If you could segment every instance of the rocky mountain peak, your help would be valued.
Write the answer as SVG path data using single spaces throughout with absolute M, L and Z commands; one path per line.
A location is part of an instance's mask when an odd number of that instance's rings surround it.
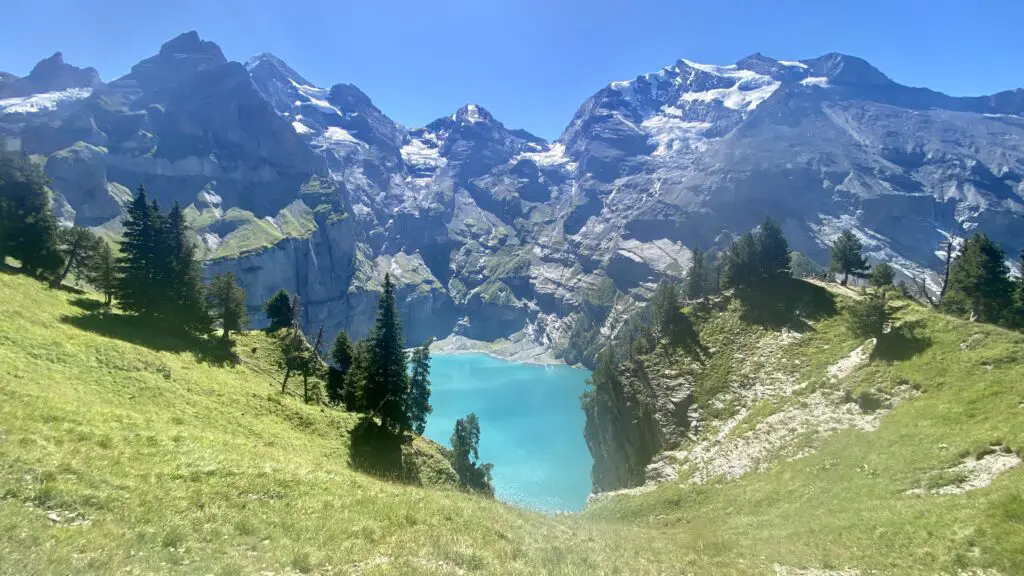
M 219 46 L 215 43 L 211 41 L 205 41 L 201 39 L 197 31 L 193 30 L 179 35 L 162 45 L 159 54 L 164 55 L 193 56 L 205 56 L 223 62 L 227 62 Z
M 286 82 L 290 80 L 303 85 L 308 85 L 312 84 L 282 60 L 271 53 L 265 52 L 249 59 L 245 65 L 251 76 L 264 76 L 271 77 L 278 81 L 282 81 Z
M 485 109 L 481 106 L 472 103 L 469 103 L 459 108 L 454 114 L 452 118 L 457 122 L 474 124 L 480 122 L 491 123 L 495 123 L 494 117 Z
M 38 62 L 27 76 L 23 78 L 0 72 L 0 97 L 25 96 L 33 94 L 62 91 L 72 89 L 90 89 L 102 84 L 98 72 L 93 67 L 80 68 L 66 63 L 61 52 L 55 52 L 53 55 Z
M 838 53 L 830 53 L 820 57 L 802 62 L 808 67 L 811 76 L 828 78 L 831 83 L 838 84 L 869 86 L 875 86 L 894 85 L 893 81 L 883 73 L 866 61 L 856 57 Z

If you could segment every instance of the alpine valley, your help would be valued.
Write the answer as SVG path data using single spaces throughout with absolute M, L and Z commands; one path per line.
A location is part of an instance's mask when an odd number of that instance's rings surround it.
M 263 53 L 244 64 L 227 60 L 218 46 L 191 31 L 171 40 L 121 78 L 103 83 L 96 70 L 66 64 L 59 52 L 41 62 L 24 78 L 0 72 L 0 138 L 42 163 L 52 183 L 60 217 L 117 239 L 123 207 L 140 183 L 165 206 L 177 200 L 186 210 L 210 275 L 230 270 L 241 280 L 254 312 L 280 287 L 301 297 L 304 328 L 363 337 L 370 328 L 385 272 L 399 285 L 398 300 L 408 343 L 439 337 L 448 348 L 481 347 L 517 360 L 592 361 L 589 349 L 648 298 L 661 277 L 681 277 L 694 249 L 722 248 L 770 214 L 781 221 L 792 248 L 819 264 L 828 261 L 828 245 L 845 229 L 860 237 L 872 262 L 889 261 L 903 278 L 927 276 L 935 289 L 939 242 L 980 229 L 1012 253 L 1024 243 L 1024 89 L 964 99 L 898 84 L 860 58 L 835 53 L 800 61 L 776 60 L 756 53 L 726 67 L 681 60 L 659 71 L 603 86 L 583 104 L 554 143 L 504 125 L 479 104 L 471 104 L 413 130 L 395 123 L 353 84 L 316 87 L 275 56 Z

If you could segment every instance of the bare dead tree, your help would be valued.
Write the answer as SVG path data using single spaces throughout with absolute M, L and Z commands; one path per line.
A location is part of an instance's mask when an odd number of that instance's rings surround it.
M 945 255 L 945 263 L 942 283 L 938 297 L 940 303 L 944 298 L 946 293 L 951 265 L 955 254 L 957 236 L 951 235 L 948 240 L 940 245 Z M 931 304 L 935 307 L 935 302 Z

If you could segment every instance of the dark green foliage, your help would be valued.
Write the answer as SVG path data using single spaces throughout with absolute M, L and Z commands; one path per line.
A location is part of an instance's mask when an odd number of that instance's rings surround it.
M 231 331 L 240 331 L 248 321 L 245 305 L 246 295 L 244 289 L 239 285 L 231 271 L 219 275 L 214 278 L 208 291 L 209 305 L 215 319 L 220 320 L 222 327 L 222 338 L 227 341 Z
M 463 488 L 493 496 L 493 488 L 491 484 L 491 476 L 492 464 L 483 464 L 479 462 L 478 448 L 480 437 L 480 431 L 478 418 L 473 412 L 465 417 L 457 420 L 450 440 L 452 448 L 451 454 L 452 464 Z
M 118 281 L 116 259 L 110 246 L 105 241 L 100 241 L 97 245 L 87 266 L 85 280 L 104 295 L 106 307 L 111 305 Z
M 887 263 L 882 263 L 878 264 L 873 268 L 869 277 L 869 284 L 874 287 L 879 288 L 889 287 L 893 286 L 895 275 L 895 269 Z
M 272 332 L 278 330 L 289 327 L 293 324 L 295 316 L 295 306 L 289 294 L 284 289 L 279 289 L 267 302 L 264 307 L 265 313 L 270 323 L 268 330 Z
M 363 397 L 367 410 L 379 417 L 383 427 L 394 432 L 411 430 L 411 423 L 406 408 L 409 385 L 407 366 L 407 356 L 405 351 L 401 325 L 396 306 L 395 287 L 386 273 L 382 293 L 379 299 L 376 322 L 369 337 L 370 345 L 370 358 L 369 367 L 363 387 Z
M 87 279 L 89 269 L 95 259 L 102 241 L 89 230 L 75 225 L 74 227 L 59 229 L 57 233 L 57 244 L 58 252 L 63 263 L 51 280 L 51 287 L 59 287 L 68 275 L 74 273 L 78 278 Z
M 756 240 L 758 252 L 758 260 L 761 278 L 769 279 L 790 275 L 790 250 L 786 239 L 778 222 L 767 215 L 756 234 Z
M 422 435 L 425 429 L 427 416 L 432 412 L 432 407 L 429 402 L 430 394 L 430 346 L 433 339 L 429 339 L 413 352 L 411 360 L 412 367 L 407 410 L 412 426 L 412 430 L 417 434 Z
M 144 317 L 156 316 L 158 308 L 158 295 L 157 258 L 156 248 L 158 229 L 155 221 L 157 216 L 149 203 L 145 189 L 141 185 L 136 196 L 126 209 L 126 215 L 122 222 L 124 229 L 121 247 L 121 256 L 117 259 L 118 277 L 116 296 L 123 310 Z
M 364 340 L 354 344 L 351 368 L 345 376 L 343 397 L 346 407 L 349 411 L 362 412 L 368 412 L 368 407 L 365 398 L 365 386 L 370 370 L 371 358 L 370 340 Z
M 861 254 L 863 246 L 859 239 L 849 230 L 844 230 L 832 247 L 831 254 L 830 270 L 843 275 L 841 284 L 845 286 L 848 282 L 850 276 L 863 277 L 870 266 Z
M 755 290 L 782 277 L 790 275 L 790 255 L 788 245 L 778 222 L 767 216 L 756 232 L 749 232 L 744 234 L 730 246 L 723 258 L 724 271 L 723 276 L 724 287 L 742 290 Z
M 861 338 L 881 338 L 885 328 L 892 320 L 892 313 L 887 300 L 886 292 L 871 292 L 860 299 L 850 304 L 848 310 L 848 321 L 847 328 L 854 337 Z
M 949 273 L 949 279 L 945 294 L 941 304 L 946 310 L 955 314 L 965 315 L 980 321 L 995 323 L 1007 322 L 1012 305 L 1013 295 L 1013 284 L 1010 278 L 1003 250 L 984 234 L 976 234 L 965 242 L 963 248 L 953 261 Z
M 574 321 L 563 352 L 563 357 L 567 363 L 591 366 L 602 344 L 600 340 L 600 330 L 612 308 L 618 294 L 618 290 L 611 279 L 603 276 L 596 287 L 589 287 L 583 291 L 581 310 L 573 316 Z
M 716 272 L 713 265 L 709 261 L 707 253 L 699 249 L 694 251 L 692 261 L 685 278 L 683 292 L 684 297 L 689 300 L 695 300 L 716 292 L 717 282 L 715 276 Z
M 163 287 L 168 295 L 164 317 L 167 324 L 178 326 L 193 334 L 204 334 L 210 331 L 212 322 L 205 297 L 200 267 L 195 255 L 196 250 L 179 204 L 175 201 L 170 212 L 163 221 L 163 228 L 158 245 L 158 251 L 165 254 L 167 258 L 164 265 L 158 267 L 158 276 L 162 278 Z
M 754 285 L 759 277 L 759 256 L 756 235 L 752 232 L 748 232 L 732 243 L 724 255 L 723 266 L 723 287 L 735 289 Z
M 355 351 L 347 333 L 343 329 L 336 337 L 331 348 L 330 359 L 333 364 L 330 368 L 327 386 L 327 392 L 330 402 L 334 404 L 344 403 L 346 386 L 346 378 L 352 368 L 353 358 Z
M 20 260 L 24 271 L 31 275 L 49 275 L 57 272 L 62 263 L 57 248 L 57 222 L 51 208 L 45 177 L 39 168 L 35 166 L 24 155 L 0 153 L 0 265 L 7 256 Z
M 328 373 L 327 366 L 320 357 L 319 348 L 322 342 L 323 330 L 320 330 L 314 343 L 311 345 L 297 325 L 293 325 L 288 331 L 285 339 L 282 344 L 279 364 L 285 371 L 281 392 L 286 393 L 288 381 L 293 374 L 299 375 L 303 381 L 302 397 L 305 403 L 319 403 L 323 400 L 322 395 L 323 388 L 321 380 L 327 377 Z

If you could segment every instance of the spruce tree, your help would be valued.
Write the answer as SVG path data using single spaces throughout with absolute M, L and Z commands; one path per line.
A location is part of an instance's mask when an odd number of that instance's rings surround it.
M 45 177 L 40 169 L 23 155 L 5 154 L 0 159 L 0 265 L 7 255 L 20 260 L 23 270 L 30 275 L 50 275 L 59 269 L 61 262 L 57 249 L 57 221 L 52 209 Z
M 1003 251 L 998 245 L 984 234 L 976 234 L 965 242 L 961 251 L 954 259 L 950 269 L 948 285 L 942 305 L 951 312 L 963 314 L 980 321 L 995 323 L 1005 321 L 1012 305 L 1013 286 Z
M 401 325 L 396 306 L 395 289 L 388 274 L 386 274 L 378 306 L 376 322 L 370 336 L 370 357 L 369 368 L 364 386 L 364 399 L 367 409 L 379 417 L 383 428 L 394 432 L 409 431 L 411 426 L 406 409 L 408 390 L 407 356 L 404 347 Z
M 104 296 L 104 306 L 110 306 L 118 283 L 116 259 L 110 246 L 104 241 L 100 240 L 88 264 L 86 274 L 87 282 L 101 292 Z
M 790 250 L 780 224 L 770 216 L 766 216 L 756 235 L 756 241 L 758 257 L 758 269 L 760 279 L 769 280 L 790 276 Z
M 87 276 L 87 270 L 102 242 L 99 238 L 88 229 L 76 226 L 60 229 L 57 234 L 57 248 L 63 263 L 59 270 L 53 275 L 50 285 L 55 288 L 60 286 L 69 274 L 73 274 L 85 280 Z
M 175 201 L 170 212 L 163 221 L 164 234 L 159 244 L 168 259 L 160 263 L 158 275 L 168 288 L 166 318 L 171 325 L 177 326 L 190 333 L 200 335 L 210 331 L 212 322 L 206 303 L 200 267 L 195 255 L 195 246 L 191 238 L 191 233 L 184 219 L 184 215 L 179 204 Z
M 329 374 L 327 386 L 327 393 L 330 401 L 336 404 L 344 402 L 344 394 L 347 387 L 346 380 L 352 367 L 354 351 L 353 345 L 346 332 L 342 330 L 336 337 L 331 348 L 330 359 L 333 364 L 329 369 Z
M 895 269 L 887 263 L 883 262 L 878 264 L 873 268 L 869 277 L 869 282 L 871 286 L 878 288 L 893 287 L 895 276 Z
M 425 430 L 427 416 L 432 412 L 432 407 L 429 402 L 430 394 L 430 346 L 433 339 L 429 339 L 413 352 L 411 361 L 412 369 L 410 380 L 410 387 L 407 410 L 413 431 L 421 436 Z
M 294 321 L 296 313 L 294 303 L 288 293 L 284 289 L 279 289 L 266 303 L 264 309 L 266 315 L 269 321 L 268 331 L 273 332 L 291 326 Z
M 462 487 L 470 490 L 493 495 L 493 489 L 491 485 L 491 474 L 492 464 L 480 464 L 478 449 L 480 437 L 479 421 L 475 413 L 470 413 L 465 417 L 457 420 L 450 441 L 452 449 L 451 456 L 453 465 Z
M 140 186 L 134 199 L 126 208 L 126 213 L 122 223 L 124 229 L 121 247 L 121 256 L 117 258 L 118 281 L 115 294 L 122 309 L 129 313 L 147 317 L 154 317 L 162 301 L 162 291 L 158 285 L 157 268 L 157 239 L 160 232 L 157 228 L 156 217 L 149 202 L 144 187 Z
M 758 274 L 760 256 L 755 235 L 751 232 L 747 232 L 731 244 L 724 256 L 723 267 L 723 287 L 735 289 L 749 286 L 756 282 Z
M 847 330 L 856 338 L 881 338 L 886 325 L 891 322 L 892 314 L 889 308 L 886 293 L 882 292 L 872 292 L 850 304 L 848 310 Z
M 209 306 L 214 318 L 220 321 L 222 325 L 222 340 L 228 340 L 231 331 L 240 331 L 248 321 L 245 306 L 246 295 L 244 289 L 239 285 L 231 271 L 219 275 L 214 278 L 208 291 Z
M 712 280 L 711 275 L 713 272 L 707 261 L 707 254 L 703 251 L 698 249 L 693 252 L 692 260 L 684 282 L 684 296 L 689 300 L 697 300 L 711 293 L 712 289 Z
M 846 286 L 850 276 L 863 277 L 870 266 L 861 254 L 863 246 L 859 239 L 850 230 L 844 230 L 834 244 L 831 250 L 831 257 L 830 270 L 843 275 L 840 285 Z

